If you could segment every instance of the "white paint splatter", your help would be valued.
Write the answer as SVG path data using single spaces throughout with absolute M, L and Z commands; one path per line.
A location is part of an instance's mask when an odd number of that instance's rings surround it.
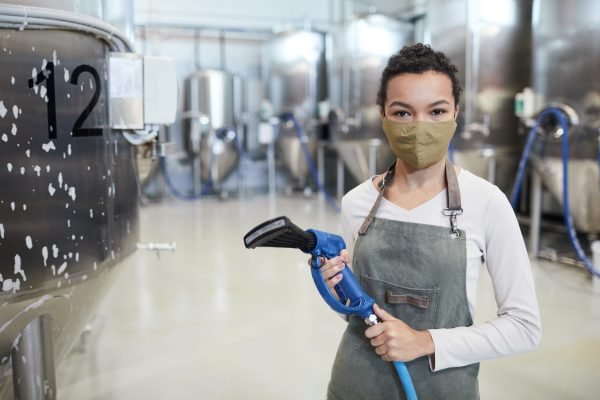
M 63 262 L 58 269 L 57 274 L 60 275 L 64 272 L 67 267 L 67 262 Z
M 45 268 L 47 265 L 48 253 L 48 249 L 45 245 L 42 249 L 42 255 L 44 260 L 44 264 Z
M 13 167 L 12 163 L 8 162 L 10 163 L 7 163 L 7 168 L 9 172 L 11 172 Z
M 97 269 L 97 263 L 95 262 L 94 261 L 93 266 L 94 271 L 98 270 Z
M 15 78 L 13 75 L 11 78 L 11 84 L 14 85 L 15 83 Z
M 27 210 L 27 205 L 25 203 L 22 205 L 23 211 L 25 211 Z
M 76 199 L 76 192 L 75 187 L 70 187 L 68 191 L 68 194 L 72 199 L 74 202 Z
M 27 245 L 28 249 L 32 249 L 33 245 L 31 236 L 27 235 L 29 236 L 26 236 L 25 243 L 26 241 L 26 247 Z
M 63 176 L 61 171 L 58 176 L 58 180 L 59 188 L 62 188 L 63 182 Z
M 6 116 L 7 112 L 8 111 L 4 105 L 3 101 L 0 101 L 0 117 L 3 118 Z
M 75 257 L 76 262 L 79 262 L 79 252 L 76 252 Z
M 46 94 L 47 96 L 47 90 L 45 86 L 41 86 L 40 93 L 40 97 L 44 99 L 48 98 L 47 97 Z M 47 103 L 47 100 L 46 101 Z
M 4 239 L 5 233 L 4 225 L 2 224 L 0 224 L 0 238 Z
M 73 258 L 73 253 L 71 252 L 68 253 L 68 258 L 71 259 Z
M 15 136 L 17 132 L 17 128 L 16 124 L 12 123 L 11 132 L 12 135 Z
M 82 281 L 86 281 L 88 278 L 87 274 L 84 274 L 82 277 Z
M 55 150 L 56 148 L 53 141 L 51 140 L 46 144 L 42 144 L 42 148 L 44 151 L 48 152 L 51 150 Z
M 15 203 L 13 202 L 11 202 L 11 207 L 12 211 L 15 211 Z
M 91 219 L 93 219 L 93 209 L 90 208 L 89 213 Z
M 71 226 L 71 220 L 69 219 L 67 219 L 67 227 L 70 228 Z
M 58 247 L 54 244 L 52 246 L 53 256 L 54 258 L 58 258 L 59 252 L 59 251 Z
M 49 173 L 51 169 L 50 165 L 47 165 L 46 168 L 46 172 Z
M 71 238 L 74 242 L 76 240 L 76 236 L 73 234 L 71 237 Z
M 56 267 L 55 265 L 51 265 L 51 268 L 53 275 L 56 275 Z
M 57 65 L 57 53 L 55 49 L 53 52 L 53 61 L 54 65 Z
M 26 171 L 25 167 L 21 167 L 20 170 L 21 175 L 24 175 Z
M 18 278 L 14 283 L 11 279 L 7 279 L 3 281 L 3 285 L 2 288 L 4 292 L 12 291 L 15 292 L 19 290 L 20 290 L 20 281 Z
M 2 134 L 1 140 L 6 143 L 8 141 L 8 137 L 7 134 L 3 133 L 5 134 Z
M 14 273 L 15 275 L 20 274 L 23 279 L 23 281 L 26 281 L 27 279 L 24 272 L 21 267 L 21 256 L 20 258 L 19 254 L 16 254 L 14 259 L 15 259 L 14 269 Z
M 64 68 L 64 78 L 65 82 L 68 82 L 69 80 L 69 70 L 66 68 Z
M 53 196 L 56 190 L 53 186 L 52 183 L 49 183 L 48 189 L 50 196 Z
M 17 120 L 20 113 L 18 112 L 20 111 L 17 105 L 14 105 L 12 109 L 15 120 L 16 118 Z
M 40 175 L 41 173 L 41 167 L 39 165 L 35 165 L 34 168 L 33 168 L 39 178 L 42 175 Z M 29 158 L 29 155 L 28 156 Z
M 30 158 L 31 157 L 30 150 L 31 149 L 27 149 L 25 153 L 26 153 L 27 158 Z

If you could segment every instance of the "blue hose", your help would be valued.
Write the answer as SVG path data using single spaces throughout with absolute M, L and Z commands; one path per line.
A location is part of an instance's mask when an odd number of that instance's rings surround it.
M 173 196 L 181 200 L 188 201 L 193 201 L 212 193 L 213 187 L 212 176 L 210 172 L 215 161 L 211 150 L 209 153 L 210 157 L 209 162 L 209 170 L 207 182 L 202 187 L 200 193 L 188 194 L 184 194 L 177 189 L 168 172 L 167 162 L 165 156 L 161 156 L 160 161 L 160 167 L 166 184 Z M 215 131 L 215 136 L 220 136 L 224 133 L 230 130 L 227 128 L 220 128 Z M 236 135 L 236 146 L 241 154 L 241 147 Z
M 531 129 L 528 134 L 522 155 L 520 159 L 517 174 L 511 191 L 510 202 L 514 210 L 517 208 L 517 202 L 519 201 L 521 188 L 529 158 L 537 137 L 537 130 L 543 117 L 548 116 L 550 108 L 542 112 L 538 117 L 535 125 Z
M 537 135 L 537 130 L 545 117 L 552 115 L 557 118 L 563 132 L 561 142 L 561 154 L 563 166 L 563 210 L 564 218 L 570 241 L 578 257 L 583 263 L 586 269 L 593 275 L 600 277 L 600 272 L 595 269 L 590 261 L 586 256 L 579 242 L 574 225 L 570 207 L 569 192 L 568 166 L 569 162 L 569 138 L 568 125 L 561 110 L 557 108 L 548 108 L 541 112 L 537 117 L 535 126 L 530 130 L 524 150 L 520 160 L 518 172 L 513 187 L 510 200 L 512 206 L 515 208 L 520 190 L 526 166 Z M 600 148 L 598 151 L 598 163 L 600 169 Z
M 454 145 L 454 136 L 453 136 L 449 144 L 448 151 L 448 158 L 453 164 L 454 162 L 454 154 L 455 150 Z
M 314 162 L 307 145 L 304 139 L 307 135 L 306 134 L 293 114 L 289 113 L 285 113 L 281 116 L 283 121 L 292 121 L 296 135 L 300 142 L 304 157 L 308 166 L 313 180 L 319 191 L 323 194 L 328 205 L 338 213 L 342 210 L 333 197 L 326 191 L 323 183 L 319 181 L 317 169 Z
M 405 394 L 407 400 L 418 400 L 418 398 L 410 375 L 407 367 L 404 362 L 395 361 L 393 364 L 400 379 L 404 390 Z
M 185 194 L 179 191 L 174 184 L 168 172 L 167 162 L 165 156 L 160 156 L 160 167 L 166 184 L 170 191 L 173 196 L 180 200 L 189 201 L 193 201 L 205 196 L 211 192 L 212 184 L 212 179 L 209 173 L 208 181 L 201 189 L 200 193 L 190 194 Z

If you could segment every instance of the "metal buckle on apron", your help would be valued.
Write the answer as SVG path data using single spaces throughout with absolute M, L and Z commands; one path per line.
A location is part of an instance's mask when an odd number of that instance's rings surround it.
M 461 234 L 457 227 L 457 222 L 456 215 L 460 215 L 464 212 L 462 208 L 458 209 L 453 209 L 447 208 L 442 210 L 443 215 L 446 216 L 450 217 L 450 222 L 451 228 L 449 232 L 449 236 L 453 239 L 458 239 L 461 235 Z

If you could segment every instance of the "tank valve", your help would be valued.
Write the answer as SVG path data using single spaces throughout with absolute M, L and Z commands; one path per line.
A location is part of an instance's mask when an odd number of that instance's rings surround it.
M 138 243 L 137 246 L 138 249 L 143 249 L 151 251 L 155 251 L 158 259 L 160 259 L 160 252 L 163 251 L 169 251 L 174 252 L 176 249 L 176 242 L 168 243 L 156 243 L 150 242 L 146 244 Z

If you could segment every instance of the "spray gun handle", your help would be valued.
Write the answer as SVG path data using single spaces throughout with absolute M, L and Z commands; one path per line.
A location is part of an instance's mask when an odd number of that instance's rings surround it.
M 318 258 L 313 258 L 311 265 L 311 274 L 317 289 L 327 304 L 335 311 L 347 315 L 357 315 L 366 320 L 373 312 L 373 308 L 374 300 L 363 291 L 354 275 L 347 265 L 343 269 L 340 273 L 344 276 L 335 289 L 341 299 L 337 299 L 329 289 L 321 273 Z M 342 299 L 347 300 L 342 303 Z M 347 301 L 350 305 L 346 305 Z
M 340 273 L 343 277 L 341 281 L 334 288 L 340 299 L 337 299 L 329 289 L 320 271 L 319 257 L 332 258 L 338 255 L 340 251 L 346 248 L 345 242 L 340 236 L 315 230 L 309 229 L 307 232 L 314 234 L 316 241 L 315 247 L 312 251 L 311 274 L 314 282 L 319 292 L 328 305 L 335 311 L 347 315 L 357 315 L 364 319 L 368 318 L 373 312 L 372 307 L 374 303 L 373 299 L 365 293 L 349 267 L 346 264 Z

